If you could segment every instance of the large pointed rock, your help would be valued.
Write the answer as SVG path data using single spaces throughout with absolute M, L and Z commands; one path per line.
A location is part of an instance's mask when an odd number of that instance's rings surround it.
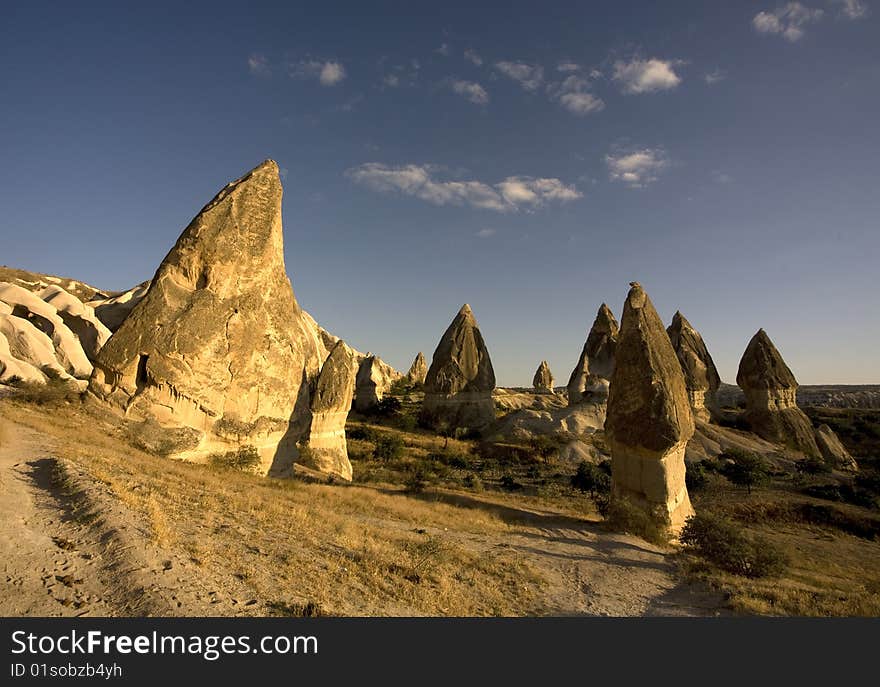
M 615 354 L 619 333 L 618 324 L 607 305 L 603 303 L 599 309 L 577 363 L 571 374 L 567 387 L 569 405 L 574 405 L 583 401 L 603 401 L 607 398 L 608 387 L 615 365 Z
M 354 407 L 358 412 L 367 413 L 376 407 L 394 383 L 403 376 L 389 365 L 376 356 L 369 353 L 360 360 L 356 377 Z
M 421 423 L 435 428 L 446 427 L 457 429 L 478 429 L 490 424 L 496 419 L 492 391 L 495 386 L 495 377 L 488 351 L 469 305 L 465 304 L 461 309 L 443 335 L 434 353 L 431 365 L 425 378 L 425 394 L 421 414 Z
M 423 353 L 419 351 L 412 364 L 406 376 L 407 381 L 411 384 L 418 385 L 423 385 L 428 371 L 427 364 Z
M 341 339 L 335 345 L 321 368 L 310 403 L 311 417 L 307 438 L 307 457 L 304 462 L 314 468 L 350 481 L 352 477 L 352 467 L 348 457 L 345 428 L 355 384 L 356 360 L 353 352 Z
M 686 446 L 695 429 L 682 370 L 660 318 L 646 293 L 637 282 L 633 282 L 624 307 L 614 369 L 611 379 L 605 428 L 612 454 L 612 500 L 625 500 L 646 512 L 658 527 L 676 535 L 693 511 L 686 487 L 684 458 Z
M 831 467 L 854 472 L 858 470 L 858 465 L 856 461 L 844 446 L 835 432 L 826 424 L 822 424 L 815 431 L 815 438 L 823 458 L 827 464 Z
M 88 389 L 96 396 L 124 410 L 170 425 L 194 428 L 203 434 L 197 447 L 183 451 L 180 457 L 202 459 L 210 454 L 248 445 L 258 448 L 264 473 L 288 474 L 297 455 L 296 442 L 308 426 L 309 404 L 307 358 L 313 356 L 303 334 L 305 327 L 284 266 L 281 211 L 282 191 L 276 162 L 268 160 L 226 187 L 192 220 L 159 267 L 148 290 L 98 355 Z
M 704 421 L 709 421 L 712 412 L 716 410 L 715 395 L 720 385 L 721 381 L 713 360 L 701 336 L 681 313 L 677 310 L 667 332 L 684 374 L 686 388 L 695 417 Z
M 553 383 L 554 379 L 547 361 L 543 360 L 537 369 L 533 379 L 533 386 L 536 392 L 541 393 L 553 393 Z
M 744 392 L 746 401 L 745 419 L 752 431 L 765 440 L 784 445 L 809 457 L 820 457 L 821 453 L 815 439 L 814 431 L 810 420 L 798 407 L 796 402 L 797 380 L 764 330 L 760 329 L 750 341 L 741 359 L 736 380 Z

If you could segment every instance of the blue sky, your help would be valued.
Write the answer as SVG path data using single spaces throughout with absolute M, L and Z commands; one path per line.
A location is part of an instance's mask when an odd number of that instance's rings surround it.
M 5 7 L 0 33 L 0 234 L 3 264 L 83 279 L 105 289 L 124 289 L 150 276 L 191 217 L 226 183 L 270 156 L 283 168 L 286 263 L 299 302 L 329 330 L 405 370 L 419 349 L 428 356 L 462 303 L 472 304 L 502 385 L 528 384 L 540 360 L 547 358 L 559 383 L 565 383 L 601 301 L 619 314 L 630 280 L 641 280 L 667 324 L 677 308 L 701 331 L 725 381 L 733 381 L 740 355 L 756 329 L 765 327 L 802 383 L 880 383 L 880 311 L 875 286 L 880 242 L 880 7 L 869 0 L 805 0 L 801 3 L 607 2 L 505 3 L 204 3 L 23 3 Z

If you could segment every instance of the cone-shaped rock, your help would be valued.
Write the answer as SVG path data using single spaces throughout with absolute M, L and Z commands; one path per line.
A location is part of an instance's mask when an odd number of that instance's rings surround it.
M 810 420 L 796 405 L 797 380 L 764 330 L 760 329 L 750 341 L 740 361 L 736 382 L 743 390 L 746 400 L 745 418 L 752 431 L 766 440 L 785 445 L 810 457 L 821 457 Z
M 696 418 L 708 421 L 712 410 L 716 407 L 715 396 L 721 381 L 715 365 L 701 336 L 681 313 L 677 311 L 667 332 L 683 371 L 688 395 Z
M 686 488 L 684 455 L 687 442 L 694 433 L 694 423 L 686 390 L 683 372 L 658 314 L 641 286 L 634 281 L 625 303 L 609 394 L 605 430 L 612 450 L 612 500 L 624 499 L 646 512 L 658 526 L 676 535 L 693 511 Z
M 420 351 L 415 358 L 406 376 L 407 380 L 410 384 L 415 384 L 420 385 L 424 384 L 428 369 L 426 361 L 422 352 Z
M 181 447 L 180 457 L 199 458 L 248 444 L 259 449 L 263 470 L 281 474 L 289 471 L 296 456 L 296 440 L 308 426 L 309 400 L 305 361 L 310 354 L 301 334 L 305 327 L 284 266 L 281 211 L 282 191 L 277 164 L 269 159 L 244 176 L 228 185 L 192 220 L 159 267 L 148 290 L 100 352 L 88 387 L 93 394 L 120 408 L 169 425 L 191 427 L 203 433 L 197 447 Z
M 311 398 L 311 420 L 307 439 L 308 453 L 304 462 L 323 472 L 336 475 L 346 480 L 352 480 L 352 467 L 348 457 L 345 430 L 345 426 L 355 385 L 356 361 L 353 351 L 342 341 L 338 341 L 334 346 L 322 367 L 316 383 L 315 391 Z
M 425 378 L 425 395 L 421 415 L 422 423 L 435 427 L 445 425 L 452 428 L 481 428 L 491 423 L 495 420 L 494 402 L 491 394 L 495 386 L 495 377 L 488 351 L 469 305 L 465 304 L 444 333 L 434 353 L 431 365 Z
M 816 441 L 825 462 L 834 468 L 851 471 L 858 471 L 858 464 L 842 443 L 834 431 L 826 424 L 822 424 L 816 429 L 815 434 Z
M 608 387 L 615 365 L 615 354 L 619 333 L 618 324 L 607 305 L 603 303 L 600 307 L 589 333 L 578 362 L 571 374 L 567 387 L 569 405 L 574 405 L 582 401 L 596 400 L 604 401 L 607 396 Z
M 536 392 L 541 393 L 549 393 L 553 391 L 553 383 L 554 379 L 547 361 L 543 360 L 537 369 L 533 379 L 533 386 Z

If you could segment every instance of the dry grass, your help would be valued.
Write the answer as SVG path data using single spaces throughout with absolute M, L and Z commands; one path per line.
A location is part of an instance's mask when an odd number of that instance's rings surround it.
M 542 579 L 508 551 L 478 553 L 461 546 L 457 538 L 468 532 L 504 534 L 510 526 L 494 513 L 410 497 L 399 491 L 354 486 L 342 487 L 257 477 L 232 470 L 193 465 L 155 457 L 122 442 L 127 432 L 120 421 L 92 411 L 88 405 L 69 405 L 47 415 L 27 406 L 4 401 L 4 408 L 15 420 L 57 439 L 57 453 L 106 487 L 133 517 L 144 536 L 163 549 L 184 552 L 206 578 L 247 584 L 254 598 L 274 608 L 316 606 L 326 613 L 352 615 L 515 615 L 541 612 L 536 603 Z

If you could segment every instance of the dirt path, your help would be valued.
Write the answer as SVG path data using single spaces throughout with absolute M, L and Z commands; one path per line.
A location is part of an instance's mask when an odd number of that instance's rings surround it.
M 106 600 L 107 596 L 97 573 L 101 554 L 84 535 L 84 528 L 78 526 L 63 504 L 63 497 L 53 485 L 51 471 L 55 463 L 49 456 L 52 448 L 37 433 L 12 423 L 0 421 L 0 558 L 3 562 L 4 591 L 0 596 L 0 616 L 59 616 L 114 615 L 114 609 Z

